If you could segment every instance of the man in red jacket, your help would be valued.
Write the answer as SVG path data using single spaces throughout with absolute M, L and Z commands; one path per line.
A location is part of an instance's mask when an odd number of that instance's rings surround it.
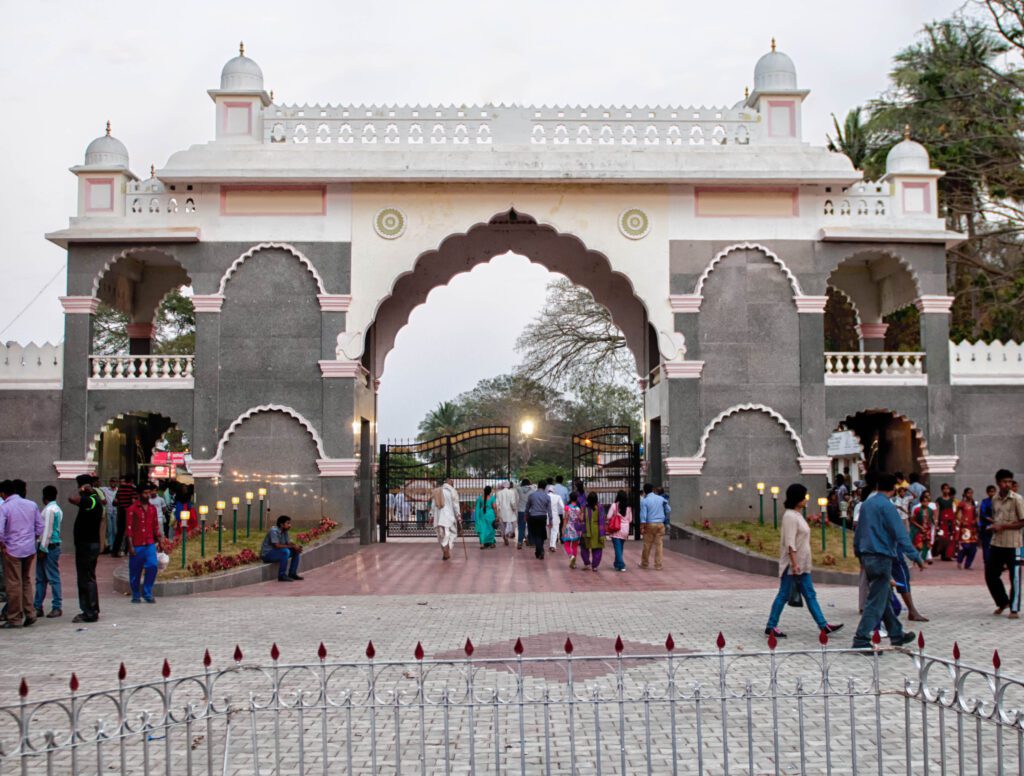
M 129 579 L 132 592 L 132 603 L 140 603 L 143 599 L 148 603 L 155 603 L 152 592 L 158 568 L 157 553 L 157 542 L 159 538 L 159 525 L 156 507 L 149 503 L 150 493 L 147 489 L 142 494 L 135 492 L 131 506 L 127 510 L 126 520 L 129 560 Z M 145 571 L 142 581 L 140 599 L 140 579 Z

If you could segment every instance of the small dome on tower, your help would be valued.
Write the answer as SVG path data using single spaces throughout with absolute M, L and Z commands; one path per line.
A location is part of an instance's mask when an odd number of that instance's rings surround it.
M 886 158 L 886 174 L 930 172 L 930 161 L 928 153 L 924 146 L 910 139 L 910 130 L 909 126 L 904 129 L 904 139 L 892 147 Z
M 754 76 L 754 92 L 793 91 L 798 90 L 796 68 L 790 57 L 776 49 L 775 39 L 773 38 L 771 44 L 771 51 L 762 56 L 755 65 Z
M 220 89 L 224 91 L 263 91 L 263 77 L 262 70 L 254 60 L 245 56 L 244 45 L 240 43 L 238 56 L 231 59 L 224 65 L 221 75 Z
M 129 157 L 127 149 L 123 143 L 111 135 L 111 126 L 108 120 L 105 134 L 92 141 L 88 146 L 85 153 L 85 165 L 122 166 L 128 169 L 129 163 Z

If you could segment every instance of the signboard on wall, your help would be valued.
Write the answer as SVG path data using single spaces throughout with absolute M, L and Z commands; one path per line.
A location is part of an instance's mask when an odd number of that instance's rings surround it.
M 863 452 L 863 448 L 854 432 L 848 430 L 833 433 L 829 438 L 827 446 L 827 456 L 834 458 L 840 458 L 861 456 Z

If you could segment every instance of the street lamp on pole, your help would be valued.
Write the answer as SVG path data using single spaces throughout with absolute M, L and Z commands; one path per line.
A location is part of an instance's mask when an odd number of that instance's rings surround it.
M 198 509 L 200 517 L 200 533 L 201 553 L 201 557 L 205 557 L 205 534 L 206 522 L 209 509 L 207 505 L 200 505 Z
M 821 524 L 822 550 L 824 552 L 826 548 L 826 525 L 825 514 L 828 501 L 827 497 L 819 497 L 817 501 L 819 508 L 819 516 Z
M 232 543 L 237 544 L 237 531 L 238 509 L 240 502 L 240 498 L 237 496 L 232 496 L 231 500 L 233 515 L 233 536 Z
M 254 497 L 254 493 L 250 491 L 245 492 L 246 506 L 246 537 L 250 537 L 251 525 L 251 508 Z
M 520 430 L 522 437 L 521 443 L 525 445 L 525 456 L 524 465 L 529 463 L 532 454 L 530 446 L 530 441 L 536 431 L 536 423 L 531 419 L 528 418 L 521 421 Z
M 779 486 L 771 486 L 770 491 L 773 501 L 773 525 L 776 530 L 778 529 L 778 497 L 780 489 Z
M 263 529 L 264 504 L 267 493 L 267 488 L 263 487 L 259 487 L 257 492 L 259 497 L 259 529 L 262 533 Z
M 763 499 L 765 488 L 765 482 L 758 482 L 756 486 L 759 497 L 759 524 L 764 525 L 764 518 Z
M 188 523 L 192 516 L 189 510 L 182 510 L 179 515 L 179 519 L 181 524 L 182 536 L 181 547 L 182 545 L 182 553 L 181 566 L 184 570 L 186 566 L 187 542 L 187 537 Z
M 226 502 L 223 500 L 217 500 L 216 505 L 217 512 L 218 554 L 222 552 L 223 520 L 223 513 L 226 507 Z

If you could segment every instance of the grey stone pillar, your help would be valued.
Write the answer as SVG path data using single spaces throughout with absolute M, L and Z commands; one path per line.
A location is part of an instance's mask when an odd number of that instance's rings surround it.
M 861 350 L 866 353 L 885 352 L 885 335 L 889 325 L 881 322 L 874 323 L 861 323 L 857 328 L 858 334 L 861 344 Z
M 60 456 L 63 461 L 82 461 L 86 458 L 88 450 L 87 384 L 90 371 L 90 357 L 95 313 L 99 303 L 98 298 L 83 296 L 60 297 L 65 314 L 61 427 Z
M 672 508 L 671 523 L 676 526 L 690 525 L 701 520 L 700 476 L 686 475 L 671 475 L 668 477 L 670 502 Z
M 152 343 L 154 331 L 154 327 L 153 323 L 145 322 L 135 322 L 127 324 L 127 332 L 129 339 L 129 354 L 134 355 L 150 355 L 152 351 Z
M 220 358 L 220 312 L 223 296 L 193 296 L 193 302 L 196 312 L 196 325 L 194 363 L 193 426 L 192 453 L 195 458 L 205 460 L 214 458 L 222 430 L 218 426 Z
M 824 425 L 826 416 L 824 379 L 825 375 L 824 344 L 824 324 L 825 296 L 806 296 L 796 298 L 799 315 L 801 406 L 800 433 L 806 452 L 810 455 L 824 455 L 831 430 Z
M 952 426 L 953 412 L 952 390 L 950 384 L 949 329 L 950 310 L 954 298 L 946 296 L 923 296 L 916 302 L 921 315 L 921 339 L 922 349 L 925 354 L 925 369 L 928 381 L 928 454 L 924 464 L 931 475 L 954 473 L 956 465 L 954 431 Z

